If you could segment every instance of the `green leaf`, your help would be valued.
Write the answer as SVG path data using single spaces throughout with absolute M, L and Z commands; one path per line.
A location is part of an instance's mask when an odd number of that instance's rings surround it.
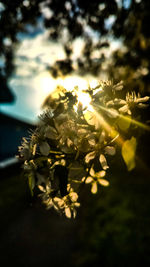
M 29 188 L 30 188 L 31 194 L 33 197 L 33 190 L 35 186 L 35 181 L 34 174 L 32 173 L 30 173 L 28 177 Z
M 128 171 L 130 171 L 135 168 L 135 157 L 137 142 L 135 137 L 133 137 L 129 140 L 126 140 L 123 145 L 122 148 L 122 156 L 126 164 Z

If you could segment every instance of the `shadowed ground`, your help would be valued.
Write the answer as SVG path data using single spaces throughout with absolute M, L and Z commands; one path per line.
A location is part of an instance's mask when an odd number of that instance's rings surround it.
M 22 176 L 22 171 L 20 168 L 5 172 L 0 180 L 0 222 L 1 226 L 0 247 L 1 256 L 0 258 L 1 266 L 5 266 L 12 263 L 16 266 L 55 266 L 59 265 L 64 266 L 86 266 L 89 264 L 96 267 L 101 266 L 139 266 L 140 263 L 143 266 L 149 266 L 150 262 L 150 183 L 150 172 L 139 166 L 132 172 L 128 173 L 123 166 L 121 160 L 116 167 L 112 161 L 112 167 L 108 174 L 110 178 L 110 187 L 106 188 L 100 188 L 97 195 L 90 194 L 90 187 L 86 187 L 81 194 L 81 207 L 78 211 L 78 217 L 74 220 L 69 220 L 60 216 L 53 210 L 46 211 L 41 205 L 39 201 L 31 198 L 26 180 Z

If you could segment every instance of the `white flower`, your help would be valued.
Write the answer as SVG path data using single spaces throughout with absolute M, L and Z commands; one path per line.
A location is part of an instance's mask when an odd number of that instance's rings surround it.
M 106 180 L 102 178 L 105 176 L 106 172 L 104 170 L 97 172 L 94 171 L 93 167 L 91 167 L 89 174 L 90 172 L 90 176 L 87 177 L 85 181 L 86 185 L 87 184 L 91 183 L 91 192 L 94 194 L 96 194 L 98 189 L 98 184 L 100 184 L 104 186 L 108 186 L 109 184 L 110 183 Z M 85 180 L 85 177 L 84 178 Z

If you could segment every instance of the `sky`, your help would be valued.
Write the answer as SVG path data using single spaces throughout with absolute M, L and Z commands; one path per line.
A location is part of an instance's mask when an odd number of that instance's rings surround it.
M 61 78 L 57 79 L 53 79 L 46 67 L 52 65 L 56 60 L 60 60 L 65 58 L 65 54 L 61 43 L 56 43 L 49 40 L 49 32 L 44 28 L 41 20 L 40 19 L 36 27 L 30 26 L 32 25 L 27 25 L 28 34 L 18 33 L 17 37 L 20 42 L 15 51 L 14 63 L 15 67 L 15 71 L 8 81 L 8 85 L 16 97 L 15 103 L 11 104 L 1 104 L 0 108 L 2 112 L 19 119 L 27 122 L 36 123 L 38 120 L 38 116 L 42 111 L 41 106 L 45 99 L 47 95 L 55 89 L 58 84 L 63 86 L 67 89 L 73 89 L 73 87 L 77 85 L 82 88 L 84 88 L 93 82 L 95 83 L 99 81 L 93 77 L 88 75 L 87 77 L 81 77 L 76 73 L 63 79 Z M 73 61 L 74 59 L 80 56 L 82 49 L 83 45 L 83 41 L 79 38 L 75 40 L 73 45 L 74 49 L 74 53 L 72 57 Z M 120 43 L 113 41 L 109 50 L 110 51 L 101 51 L 107 53 L 107 57 L 109 57 L 112 50 L 116 49 Z M 108 26 L 113 21 L 113 17 L 107 22 Z M 106 74 L 104 78 L 106 79 Z

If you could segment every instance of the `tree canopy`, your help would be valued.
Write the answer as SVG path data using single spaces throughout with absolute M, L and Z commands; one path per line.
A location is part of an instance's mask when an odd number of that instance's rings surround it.
M 118 1 L 112 0 L 110 1 L 106 0 L 100 1 L 96 0 L 92 1 L 74 0 L 63 1 L 53 0 L 49 0 L 45 1 L 41 0 L 17 0 L 19 1 L 1 0 L 0 4 L 0 58 L 2 63 L 0 69 L 0 79 L 6 81 L 13 71 L 13 56 L 15 43 L 19 43 L 18 32 L 28 32 L 27 24 L 36 25 L 39 19 L 43 20 L 45 28 L 49 30 L 49 36 L 50 40 L 54 40 L 62 43 L 66 54 L 66 59 L 56 61 L 54 65 L 50 67 L 50 71 L 54 77 L 58 76 L 60 72 L 64 75 L 70 73 L 75 69 L 71 57 L 73 50 L 72 43 L 76 38 L 81 37 L 84 41 L 84 45 L 81 57 L 76 59 L 76 67 L 81 74 L 89 72 L 98 76 L 102 69 L 102 65 L 106 60 L 103 50 L 104 47 L 109 47 L 110 43 L 113 39 L 120 41 L 120 48 L 113 52 L 112 58 L 107 65 L 107 76 L 115 81 L 124 80 L 126 85 L 133 89 L 141 92 L 146 91 L 146 93 L 150 91 L 149 84 L 150 77 L 149 70 L 150 34 L 148 25 L 150 9 L 150 5 L 149 1 L 143 0 Z

